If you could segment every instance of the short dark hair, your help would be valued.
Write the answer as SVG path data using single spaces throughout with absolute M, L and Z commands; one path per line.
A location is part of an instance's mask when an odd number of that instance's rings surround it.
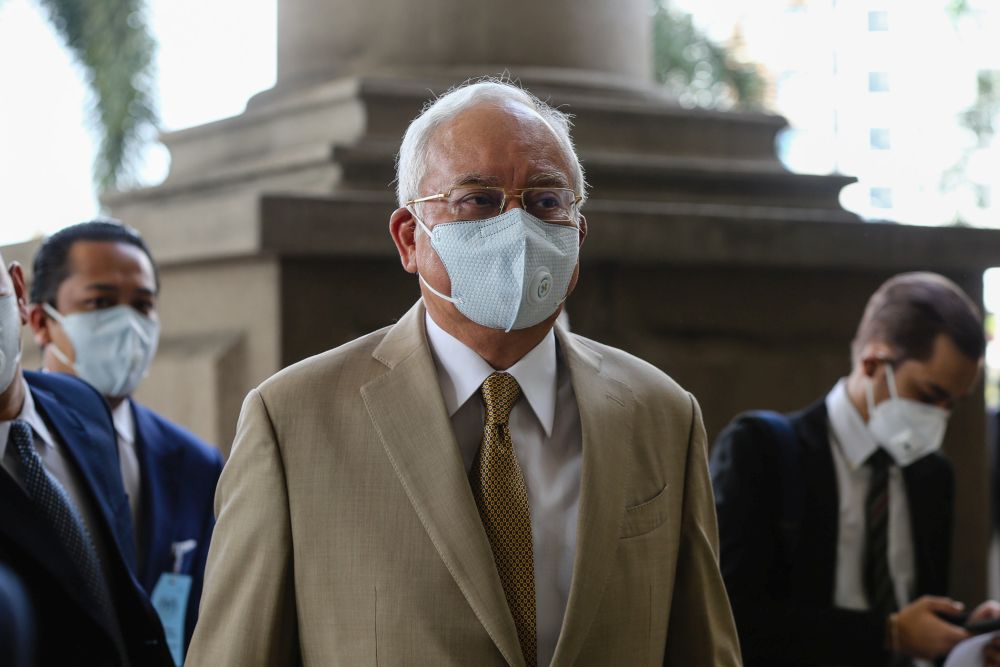
M 856 362 L 867 343 L 874 341 L 885 342 L 895 349 L 897 363 L 907 359 L 923 361 L 931 356 L 935 339 L 941 334 L 946 334 L 966 357 L 976 361 L 983 356 L 986 343 L 980 310 L 956 284 L 943 276 L 928 272 L 914 272 L 897 275 L 885 282 L 869 299 L 852 345 L 852 354 Z
M 116 220 L 104 219 L 85 222 L 67 227 L 49 236 L 42 244 L 34 258 L 33 263 L 30 293 L 30 302 L 38 304 L 48 303 L 54 307 L 59 287 L 70 274 L 68 258 L 73 245 L 78 242 L 109 242 L 129 244 L 142 250 L 149 259 L 153 267 L 155 286 L 159 291 L 159 277 L 157 267 L 145 242 L 136 230 Z

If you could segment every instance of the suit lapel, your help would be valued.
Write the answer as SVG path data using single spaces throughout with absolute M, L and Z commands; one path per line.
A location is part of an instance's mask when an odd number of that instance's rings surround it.
M 425 338 L 423 305 L 419 302 L 391 329 L 373 354 L 389 371 L 361 388 L 362 396 L 387 455 L 410 501 L 435 547 L 474 612 L 508 663 L 512 665 L 523 665 L 516 629 L 506 601 L 487 538 L 480 519 L 443 399 L 439 390 L 436 369 Z
M 631 446 L 633 415 L 633 400 L 629 388 L 600 374 L 601 356 L 577 342 L 568 334 L 556 328 L 564 363 L 568 365 L 581 420 L 583 461 L 582 465 L 580 507 L 577 528 L 576 554 L 568 603 L 552 665 L 569 665 L 575 662 L 594 619 L 609 575 L 613 567 L 625 508 L 628 452 Z
M 134 544 L 128 506 L 119 474 L 116 443 L 112 441 L 105 443 L 113 449 L 106 452 L 97 451 L 101 443 L 95 443 L 84 427 L 72 412 L 66 409 L 48 392 L 32 387 L 38 410 L 58 434 L 69 456 L 84 479 L 86 488 L 90 493 L 89 498 L 100 518 L 108 528 L 112 543 L 108 544 L 109 549 L 117 549 L 131 570 L 135 565 Z M 95 467 L 95 461 L 103 457 L 115 463 L 111 466 Z M 114 510 L 108 502 L 114 500 Z
M 139 461 L 142 493 L 140 506 L 141 528 L 136 526 L 140 539 L 139 568 L 140 578 L 144 588 L 151 591 L 163 569 L 161 564 L 165 555 L 170 553 L 169 537 L 172 531 L 164 523 L 168 518 L 163 510 L 169 505 L 170 499 L 166 497 L 168 481 L 176 476 L 169 454 L 170 444 L 162 437 L 158 426 L 147 411 L 132 401 L 131 408 L 135 426 L 135 442 Z

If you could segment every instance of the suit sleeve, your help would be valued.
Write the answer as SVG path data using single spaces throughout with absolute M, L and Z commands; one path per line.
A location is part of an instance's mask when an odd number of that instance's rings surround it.
M 215 502 L 217 519 L 209 552 L 199 617 L 186 663 L 190 667 L 290 665 L 298 662 L 297 620 L 293 589 L 292 540 L 285 472 L 278 441 L 263 398 L 257 390 L 252 390 L 244 402 L 231 455 L 221 474 Z
M 719 569 L 718 534 L 708 470 L 706 437 L 699 406 L 692 396 L 692 420 L 689 433 L 678 560 L 664 665 L 712 665 L 716 667 L 736 666 L 742 664 L 736 630 Z
M 711 468 L 720 533 L 722 573 L 730 599 L 747 665 L 791 664 L 800 665 L 886 665 L 889 657 L 884 648 L 884 620 L 868 613 L 803 602 L 796 598 L 789 570 L 792 566 L 780 549 L 777 527 L 781 518 L 780 492 L 782 483 L 776 458 L 770 455 L 778 446 L 763 426 L 745 418 L 735 421 L 720 434 L 713 451 Z

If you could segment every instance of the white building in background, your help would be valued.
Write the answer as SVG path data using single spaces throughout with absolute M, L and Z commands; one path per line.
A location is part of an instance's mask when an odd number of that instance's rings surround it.
M 1000 71 L 1000 3 L 995 0 L 966 0 L 967 11 L 957 18 L 948 9 L 962 0 L 767 0 L 750 3 L 697 0 L 676 0 L 672 4 L 690 13 L 715 41 L 732 44 L 740 58 L 758 64 L 769 83 L 768 107 L 790 120 L 791 128 L 779 140 L 779 152 L 786 165 L 794 171 L 814 173 L 838 172 L 859 177 L 858 183 L 843 190 L 842 204 L 863 217 L 929 225 L 963 223 L 1000 227 L 1000 143 L 995 138 L 978 147 L 975 135 L 961 125 L 959 116 L 977 102 L 979 74 Z

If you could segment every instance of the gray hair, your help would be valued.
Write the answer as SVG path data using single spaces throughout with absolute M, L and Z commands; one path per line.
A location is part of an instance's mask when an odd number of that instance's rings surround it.
M 427 151 L 429 142 L 436 130 L 465 111 L 479 104 L 513 101 L 523 104 L 537 113 L 553 131 L 571 166 L 570 178 L 573 188 L 581 198 L 581 206 L 586 197 L 586 185 L 583 168 L 576 153 L 570 133 L 570 116 L 550 106 L 522 88 L 500 79 L 487 78 L 458 86 L 427 104 L 406 130 L 396 162 L 396 181 L 399 206 L 404 206 L 406 202 L 421 196 L 419 192 L 420 185 L 427 168 Z

